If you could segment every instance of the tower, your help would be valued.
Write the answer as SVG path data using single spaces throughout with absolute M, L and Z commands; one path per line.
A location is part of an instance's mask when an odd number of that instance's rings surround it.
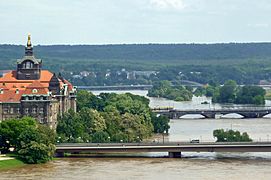
M 34 56 L 33 49 L 31 41 L 31 38 L 30 33 L 28 36 L 27 45 L 25 48 L 25 56 L 21 59 L 17 60 L 17 69 L 16 78 L 19 80 L 36 80 L 40 79 L 40 75 L 42 62 L 40 59 L 36 59 Z

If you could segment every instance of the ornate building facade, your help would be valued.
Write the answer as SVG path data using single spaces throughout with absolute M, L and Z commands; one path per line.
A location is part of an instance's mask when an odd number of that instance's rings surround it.
M 35 58 L 31 42 L 30 35 L 28 35 L 28 39 L 24 57 L 21 59 L 17 60 L 17 70 L 11 71 L 5 74 L 0 80 L 0 121 L 12 118 L 19 118 L 25 116 L 30 116 L 35 118 L 42 124 L 46 124 L 55 130 L 57 122 L 57 117 L 68 111 L 70 109 L 76 111 L 76 88 L 59 74 L 59 76 L 47 70 L 42 70 L 42 60 Z

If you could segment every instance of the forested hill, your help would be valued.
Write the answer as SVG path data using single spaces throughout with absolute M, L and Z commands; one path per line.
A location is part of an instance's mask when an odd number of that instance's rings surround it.
M 261 80 L 265 80 L 271 83 L 271 43 L 255 43 L 237 44 L 232 43 L 228 44 L 159 44 L 103 45 L 72 45 L 35 46 L 34 49 L 35 56 L 43 60 L 43 69 L 47 69 L 55 73 L 61 72 L 62 75 L 76 85 L 101 85 L 144 84 L 151 84 L 156 81 L 167 80 L 172 82 L 182 80 L 186 80 L 198 82 L 204 84 L 214 82 L 222 84 L 229 79 L 235 80 L 239 84 L 258 84 Z M 24 54 L 24 46 L 12 45 L 0 45 L 0 70 L 8 70 L 16 68 L 16 59 L 20 59 Z
M 271 57 L 271 43 L 231 43 L 227 44 L 142 44 L 120 45 L 74 45 L 72 46 L 68 45 L 34 46 L 35 53 L 39 58 L 46 57 L 65 58 L 72 59 L 76 58 L 81 59 L 96 59 L 141 60 L 208 60 L 213 59 L 217 60 L 222 59 L 233 59 L 264 58 Z M 10 45 L 0 45 L 0 60 L 20 58 L 23 54 L 24 50 L 24 46 Z

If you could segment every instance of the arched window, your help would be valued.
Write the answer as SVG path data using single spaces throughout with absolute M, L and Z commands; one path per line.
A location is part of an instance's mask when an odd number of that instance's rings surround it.
M 23 68 L 28 69 L 34 68 L 33 67 L 33 63 L 30 61 L 26 61 L 25 63 L 24 61 Z
M 39 91 L 37 89 L 33 89 L 32 92 L 33 93 L 37 93 Z

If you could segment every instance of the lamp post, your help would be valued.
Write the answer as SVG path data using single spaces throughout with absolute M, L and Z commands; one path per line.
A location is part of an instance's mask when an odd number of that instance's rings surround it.
M 108 136 L 108 141 L 110 144 L 110 136 Z
M 140 142 L 140 138 L 141 137 L 137 136 L 137 142 Z
M 163 145 L 165 140 L 165 135 L 166 131 L 163 131 L 162 136 L 163 134 Z

